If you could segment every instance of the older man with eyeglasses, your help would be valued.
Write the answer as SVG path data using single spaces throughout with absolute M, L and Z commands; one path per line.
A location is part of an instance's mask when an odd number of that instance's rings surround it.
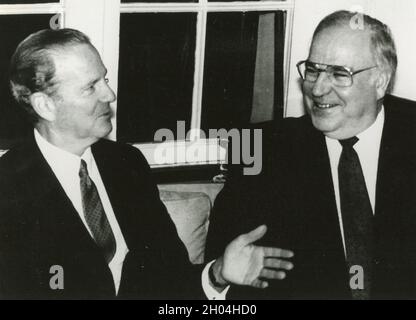
M 228 298 L 262 298 L 267 299 L 292 298 L 359 299 L 395 298 L 416 298 L 416 103 L 386 95 L 393 87 L 397 64 L 395 45 L 388 26 L 367 15 L 362 15 L 363 28 L 355 28 L 352 22 L 358 13 L 346 11 L 337 11 L 324 18 L 315 30 L 307 60 L 300 61 L 297 66 L 302 82 L 304 102 L 308 115 L 298 119 L 284 119 L 271 135 L 272 139 L 263 142 L 263 171 L 258 177 L 244 177 L 237 174 L 230 180 L 216 201 L 210 227 L 207 248 L 208 257 L 219 251 L 233 235 L 258 224 L 266 224 L 269 228 L 268 236 L 262 243 L 291 249 L 294 253 L 294 270 L 289 272 L 285 281 L 274 282 L 265 290 L 230 288 Z

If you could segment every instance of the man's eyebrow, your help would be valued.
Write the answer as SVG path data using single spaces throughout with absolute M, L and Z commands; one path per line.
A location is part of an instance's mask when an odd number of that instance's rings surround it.
M 99 81 L 100 81 L 102 77 L 100 77 L 102 76 L 98 77 L 90 81 L 82 87 L 87 88 L 91 86 L 94 85 Z M 105 77 L 106 76 L 108 72 L 107 68 L 104 68 L 104 72 L 103 76 Z
M 321 66 L 334 68 L 345 69 L 352 69 L 344 65 L 334 65 L 330 64 L 318 63 L 310 61 L 306 61 L 308 62 L 310 66 Z

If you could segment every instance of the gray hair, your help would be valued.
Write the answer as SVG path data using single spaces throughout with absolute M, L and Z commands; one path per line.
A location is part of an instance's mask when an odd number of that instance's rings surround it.
M 12 57 L 9 71 L 10 87 L 15 100 L 23 107 L 32 122 L 36 122 L 39 118 L 30 103 L 30 96 L 36 92 L 43 92 L 49 95 L 53 95 L 56 91 L 55 68 L 52 53 L 61 50 L 65 49 L 66 46 L 76 44 L 87 44 L 92 46 L 89 38 L 84 34 L 77 30 L 67 28 L 57 30 L 45 29 L 32 34 L 22 41 L 18 46 Z
M 325 17 L 318 25 L 313 34 L 313 40 L 322 31 L 329 28 L 339 26 L 349 26 L 351 21 L 358 16 L 363 19 L 364 28 L 370 31 L 372 48 L 373 48 L 374 56 L 379 66 L 389 73 L 390 77 L 390 82 L 386 91 L 390 93 L 394 86 L 395 77 L 398 63 L 396 48 L 390 29 L 387 25 L 376 19 L 368 15 L 356 12 L 341 10 L 342 11 L 337 11 Z

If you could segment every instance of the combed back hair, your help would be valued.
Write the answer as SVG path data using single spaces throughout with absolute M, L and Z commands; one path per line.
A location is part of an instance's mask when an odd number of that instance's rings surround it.
M 39 92 L 43 92 L 51 96 L 55 93 L 56 89 L 55 72 L 55 66 L 52 54 L 61 50 L 65 50 L 65 46 L 77 44 L 85 44 L 92 45 L 89 38 L 84 34 L 77 30 L 67 28 L 58 30 L 44 29 L 32 34 L 22 41 L 18 46 L 12 57 L 9 71 L 10 87 L 15 100 L 23 107 L 32 122 L 36 122 L 38 118 L 30 103 L 30 96 L 34 93 Z
M 370 31 L 371 41 L 374 57 L 378 66 L 384 69 L 390 76 L 390 82 L 387 90 L 389 93 L 393 89 L 395 78 L 398 61 L 395 43 L 389 27 L 380 21 L 366 14 L 344 10 L 337 11 L 325 17 L 319 24 L 315 30 L 313 36 L 313 41 L 320 32 L 332 27 L 343 26 L 351 26 L 351 21 L 353 24 L 355 19 L 362 19 L 362 27 L 366 30 Z M 361 20 L 357 21 L 361 24 Z M 361 26 L 357 26 L 358 29 Z

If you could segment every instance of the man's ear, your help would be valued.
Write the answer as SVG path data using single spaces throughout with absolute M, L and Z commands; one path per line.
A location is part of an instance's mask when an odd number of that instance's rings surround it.
M 52 99 L 46 94 L 42 92 L 35 92 L 37 93 L 33 93 L 30 97 L 30 102 L 33 108 L 38 115 L 43 119 L 49 121 L 54 121 L 56 117 L 56 106 Z
M 391 75 L 385 70 L 380 70 L 377 75 L 376 81 L 375 84 L 376 86 L 377 100 L 382 99 L 385 95 L 388 87 L 391 80 Z

